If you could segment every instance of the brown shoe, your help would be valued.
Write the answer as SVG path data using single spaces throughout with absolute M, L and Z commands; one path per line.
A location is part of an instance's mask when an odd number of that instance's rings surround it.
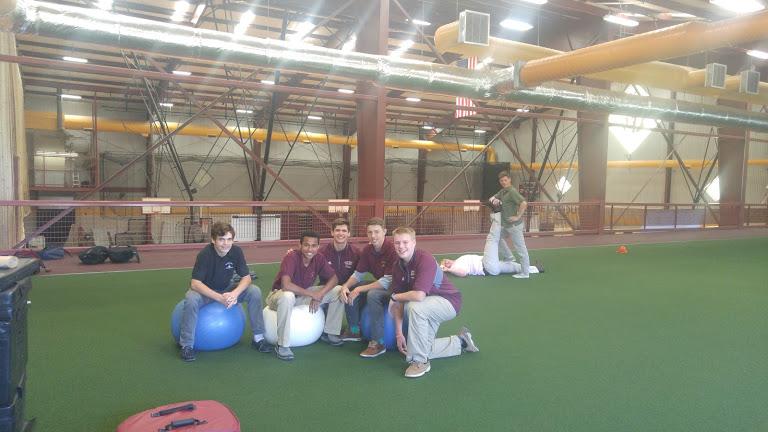
M 366 358 L 373 358 L 385 353 L 387 348 L 383 345 L 375 341 L 370 341 L 366 349 L 360 353 L 360 356 Z
M 418 362 L 411 362 L 409 366 L 405 372 L 405 377 L 412 378 L 416 378 L 422 376 L 431 370 L 431 366 L 428 361 L 424 363 Z

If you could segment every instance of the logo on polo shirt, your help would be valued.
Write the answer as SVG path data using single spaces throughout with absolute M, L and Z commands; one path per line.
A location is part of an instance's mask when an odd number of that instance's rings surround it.
M 234 269 L 234 264 L 230 261 L 229 261 L 224 264 L 224 268 L 227 270 L 231 270 Z
M 353 262 L 351 261 L 344 261 L 344 263 L 345 267 L 349 269 L 350 268 L 352 267 Z

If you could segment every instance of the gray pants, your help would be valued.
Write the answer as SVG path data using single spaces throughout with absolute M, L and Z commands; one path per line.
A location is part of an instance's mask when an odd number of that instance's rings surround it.
M 385 315 L 389 301 L 390 295 L 388 291 L 384 289 L 372 289 L 367 292 L 367 303 L 370 326 L 370 336 L 371 340 L 376 341 L 382 345 L 384 342 L 384 327 Z
M 449 301 L 439 296 L 426 296 L 422 302 L 407 302 L 404 307 L 408 318 L 407 352 L 406 361 L 411 362 L 426 362 L 431 359 L 447 357 L 460 355 L 462 351 L 460 338 L 455 335 L 436 339 L 435 337 L 441 323 L 453 319 L 457 313 Z
M 292 292 L 284 290 L 274 290 L 269 295 L 267 299 L 267 306 L 272 310 L 277 311 L 277 344 L 282 347 L 287 347 L 287 343 L 290 339 L 290 323 L 293 307 L 297 305 L 309 305 L 312 299 L 310 296 L 297 296 Z M 344 314 L 344 305 L 339 298 L 339 294 L 341 287 L 338 285 L 326 293 L 322 299 L 321 304 L 328 304 L 328 312 L 325 319 L 324 332 L 333 335 L 339 335 L 341 331 L 342 321 Z M 322 286 L 314 286 L 307 289 L 311 291 L 318 291 L 322 289 Z
M 185 296 L 185 300 L 180 327 L 180 333 L 179 344 L 183 347 L 190 347 L 194 346 L 195 331 L 199 310 L 203 306 L 214 301 L 214 300 L 190 289 Z M 251 284 L 238 296 L 238 303 L 247 302 L 247 310 L 253 335 L 260 335 L 264 333 L 264 324 L 263 319 L 261 290 L 255 285 Z M 232 307 L 240 307 L 238 304 Z
M 506 242 L 502 237 L 503 230 L 500 221 L 500 213 L 491 213 L 491 226 L 487 236 L 483 254 L 483 266 L 486 273 L 490 275 L 497 275 L 501 273 L 516 273 L 519 271 L 518 264 L 513 262 L 514 256 Z M 502 261 L 498 260 L 501 255 Z
M 521 256 L 520 265 L 522 266 L 520 274 L 528 275 L 530 267 L 530 260 L 524 238 L 524 226 L 523 222 L 518 224 L 507 227 L 503 230 L 511 239 L 516 252 Z

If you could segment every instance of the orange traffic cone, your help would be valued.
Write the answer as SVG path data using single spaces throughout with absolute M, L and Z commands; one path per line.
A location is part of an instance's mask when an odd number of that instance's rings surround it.
M 628 252 L 628 250 L 626 246 L 622 245 L 620 246 L 619 246 L 616 252 L 620 254 L 627 254 Z

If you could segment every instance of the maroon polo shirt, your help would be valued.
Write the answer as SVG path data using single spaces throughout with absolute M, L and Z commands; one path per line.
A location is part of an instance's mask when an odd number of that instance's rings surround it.
M 359 258 L 359 253 L 355 247 L 348 243 L 344 249 L 337 251 L 332 242 L 321 247 L 318 253 L 324 256 L 329 265 L 333 268 L 338 279 L 339 284 L 345 283 L 354 272 L 357 266 Z M 324 283 L 328 280 L 321 277 L 321 283 Z
M 458 315 L 461 308 L 462 300 L 461 294 L 458 290 L 444 274 L 440 283 L 436 285 L 435 281 L 438 270 L 438 266 L 434 257 L 429 253 L 420 249 L 416 249 L 410 261 L 406 263 L 399 259 L 393 269 L 392 287 L 395 293 L 403 293 L 409 291 L 422 291 L 428 296 L 438 295 L 444 298 L 450 302 Z
M 392 269 L 398 258 L 391 239 L 385 239 L 380 251 L 377 252 L 371 244 L 366 245 L 361 252 L 356 271 L 362 273 L 371 273 L 376 280 L 388 274 L 392 274 Z
M 319 254 L 314 255 L 307 266 L 303 265 L 302 253 L 298 250 L 293 250 L 283 257 L 279 271 L 276 276 L 271 290 L 277 290 L 282 289 L 281 279 L 284 274 L 290 276 L 293 283 L 305 289 L 314 285 L 315 280 L 319 277 L 327 281 L 335 274 L 333 268 L 329 265 L 323 256 Z

